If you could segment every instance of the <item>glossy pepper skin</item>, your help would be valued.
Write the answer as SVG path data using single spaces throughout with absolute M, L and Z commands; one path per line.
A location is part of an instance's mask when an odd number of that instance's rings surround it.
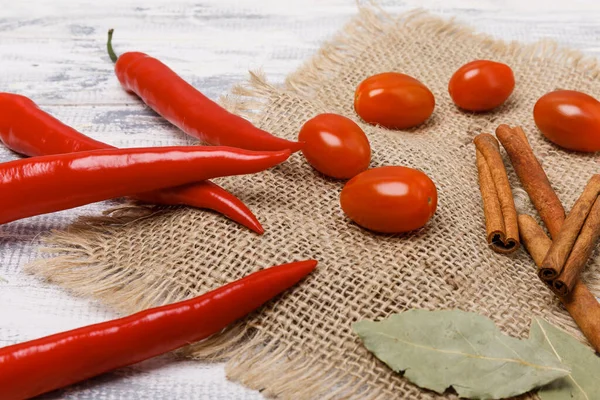
M 205 96 L 159 60 L 140 52 L 127 52 L 117 58 L 112 48 L 112 30 L 110 30 L 107 47 L 112 60 L 115 64 L 115 73 L 123 88 L 136 94 L 151 108 L 167 120 L 189 135 L 196 137 L 208 144 L 237 147 L 253 150 L 275 150 L 288 149 L 293 152 L 300 150 L 303 144 L 282 139 L 256 127 L 243 118 L 229 112 Z
M 0 224 L 28 217 L 76 207 L 95 202 L 173 186 L 177 186 L 221 176 L 255 173 L 279 164 L 290 156 L 289 150 L 270 152 L 258 152 L 226 147 L 213 147 L 190 146 L 186 147 L 170 147 L 99 150 L 22 159 L 0 164 Z
M 317 261 L 307 260 L 273 267 L 259 271 L 201 296 L 185 301 L 151 309 L 123 318 L 85 327 L 0 349 L 0 400 L 14 400 L 28 398 L 72 384 L 117 368 L 124 367 L 198 341 L 220 331 L 228 325 L 252 311 L 301 280 L 316 267 Z
M 25 96 L 9 93 L 0 93 L 0 140 L 10 149 L 18 153 L 29 156 L 38 156 L 104 149 L 110 149 L 114 147 L 88 137 L 43 111 L 31 100 Z M 252 212 L 247 208 L 243 202 L 219 186 L 209 181 L 203 181 L 180 187 L 175 187 L 153 192 L 138 194 L 133 197 L 145 202 L 167 205 L 186 205 L 198 208 L 207 208 L 218 212 L 260 234 L 265 231 Z

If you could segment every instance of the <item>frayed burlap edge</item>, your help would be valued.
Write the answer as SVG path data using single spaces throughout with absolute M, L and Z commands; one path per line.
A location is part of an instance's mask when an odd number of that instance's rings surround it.
M 231 111 L 251 119 L 261 114 L 274 93 L 283 91 L 314 101 L 313 93 L 319 82 L 343 63 L 368 46 L 361 34 L 382 35 L 394 28 L 411 29 L 450 36 L 455 40 L 468 37 L 500 54 L 512 55 L 525 60 L 537 59 L 541 62 L 561 63 L 596 80 L 600 74 L 598 61 L 575 50 L 560 48 L 555 42 L 543 41 L 526 45 L 498 40 L 486 34 L 474 33 L 472 29 L 461 25 L 452 20 L 445 20 L 420 10 L 411 11 L 398 17 L 392 16 L 373 6 L 361 8 L 358 16 L 348 23 L 339 34 L 324 44 L 316 55 L 286 79 L 284 87 L 275 87 L 267 83 L 262 73 L 251 72 L 249 81 L 232 89 L 232 95 L 221 99 L 222 104 Z M 207 340 L 187 347 L 178 353 L 182 355 L 205 360 L 227 360 L 226 368 L 227 376 L 268 396 L 292 398 L 376 398 L 382 394 L 363 379 L 352 377 L 328 363 L 278 342 L 269 332 L 258 331 L 249 318 L 247 324 L 238 324 Z M 86 236 L 104 234 L 104 227 L 128 224 L 140 218 L 146 218 L 162 210 L 129 204 L 118 208 L 101 217 L 82 217 L 66 231 L 54 231 L 43 239 L 42 253 L 53 254 L 52 258 L 43 258 L 26 266 L 26 271 L 51 280 L 79 295 L 92 296 L 112 307 L 128 312 L 174 301 L 181 299 L 181 288 L 167 281 L 158 281 L 153 288 L 138 283 L 138 275 L 122 271 L 119 267 L 101 262 L 87 243 Z M 567 315 L 554 312 L 557 321 L 580 340 L 585 341 L 575 324 Z M 589 277 L 590 288 L 597 296 L 600 292 L 600 279 Z M 147 298 L 147 293 L 155 293 L 155 297 Z
M 587 56 L 580 51 L 561 47 L 556 42 L 549 40 L 544 40 L 529 44 L 524 44 L 516 41 L 508 42 L 497 39 L 487 34 L 474 32 L 473 28 L 459 24 L 453 19 L 446 20 L 432 15 L 423 10 L 414 10 L 397 17 L 392 16 L 379 9 L 367 8 L 361 8 L 357 17 L 345 26 L 341 32 L 321 47 L 316 56 L 309 60 L 301 67 L 287 78 L 285 82 L 286 88 L 312 100 L 313 91 L 319 87 L 319 82 L 340 64 L 348 61 L 348 57 L 361 53 L 357 50 L 368 48 L 369 43 L 363 40 L 361 32 L 367 32 L 374 36 L 384 34 L 395 27 L 399 29 L 414 29 L 422 33 L 452 36 L 455 41 L 466 37 L 477 40 L 480 48 L 488 48 L 500 55 L 511 55 L 523 60 L 531 60 L 535 59 L 563 64 L 594 79 L 600 75 L 600 67 L 596 58 L 591 56 Z M 240 90 L 238 94 L 246 94 L 245 90 Z

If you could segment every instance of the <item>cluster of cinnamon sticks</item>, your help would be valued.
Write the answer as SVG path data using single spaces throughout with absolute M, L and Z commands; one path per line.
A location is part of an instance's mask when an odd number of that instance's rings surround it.
M 509 182 L 499 149 L 498 141 L 491 134 L 483 133 L 475 138 L 479 179 L 483 201 L 488 243 L 493 250 L 502 253 L 509 253 L 517 250 L 521 240 L 538 267 L 538 275 L 559 297 L 592 346 L 600 353 L 600 304 L 584 283 L 580 282 L 580 274 L 592 252 L 600 233 L 600 175 L 593 175 L 582 194 L 567 216 L 542 167 L 535 156 L 523 130 L 519 127 L 512 128 L 501 124 L 496 130 L 496 136 L 506 151 L 517 175 L 553 239 L 549 238 L 536 221 L 529 215 L 517 215 Z

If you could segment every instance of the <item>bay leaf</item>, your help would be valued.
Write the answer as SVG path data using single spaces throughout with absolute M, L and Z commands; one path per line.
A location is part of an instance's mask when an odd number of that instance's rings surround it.
M 531 340 L 521 340 L 502 334 L 491 320 L 478 314 L 455 310 L 428 311 L 424 310 L 409 310 L 378 322 L 364 320 L 354 323 L 353 329 L 363 341 L 366 348 L 396 372 L 404 371 L 404 376 L 418 386 L 442 393 L 451 386 L 462 397 L 480 399 L 496 399 L 519 395 L 569 374 L 570 370 L 552 354 Z
M 537 318 L 532 321 L 529 340 L 555 355 L 556 359 L 571 368 L 571 373 L 566 377 L 559 379 L 540 389 L 538 395 L 543 400 L 590 400 L 600 398 L 600 359 L 591 348 L 581 343 L 569 334 L 542 319 Z

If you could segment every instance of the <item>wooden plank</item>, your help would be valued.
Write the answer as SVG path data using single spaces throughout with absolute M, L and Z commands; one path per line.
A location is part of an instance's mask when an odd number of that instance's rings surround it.
M 272 82 L 280 82 L 316 51 L 322 41 L 334 34 L 356 11 L 355 0 L 205 0 L 198 2 L 179 0 L 149 0 L 136 4 L 118 0 L 79 2 L 72 0 L 38 0 L 2 3 L 0 13 L 0 91 L 16 92 L 30 97 L 46 110 L 66 123 L 97 139 L 122 147 L 186 144 L 194 141 L 148 110 L 139 100 L 120 89 L 105 50 L 106 30 L 115 27 L 115 49 L 119 52 L 138 50 L 156 56 L 213 99 L 227 92 L 231 86 L 246 79 L 248 69 L 262 68 Z M 0 227 L 0 275 L 8 281 L 0 284 L 0 346 L 113 317 L 112 312 L 89 300 L 73 297 L 56 287 L 42 283 L 22 272 L 20 266 L 36 257 L 36 238 L 51 229 L 63 227 L 79 214 L 99 214 L 109 204 L 100 203 L 73 210 L 14 222 Z M 600 55 L 600 2 L 578 0 L 566 2 L 507 0 L 494 1 L 444 0 L 383 0 L 378 4 L 391 13 L 422 7 L 444 16 L 454 16 L 479 30 L 507 40 L 531 41 L 549 38 L 592 55 Z M 114 398 L 193 399 L 197 398 L 254 399 L 262 396 L 225 380 L 222 366 L 160 359 L 110 374 L 48 397 L 81 399 Z M 15 159 L 16 155 L 0 146 L 0 161 Z

